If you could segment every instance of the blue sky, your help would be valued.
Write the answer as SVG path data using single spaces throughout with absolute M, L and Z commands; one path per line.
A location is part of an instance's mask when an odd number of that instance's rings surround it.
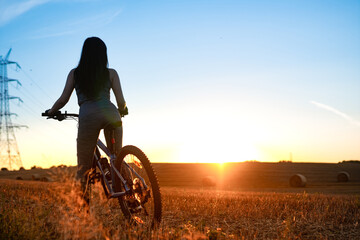
M 68 72 L 77 65 L 84 40 L 90 36 L 99 36 L 107 44 L 110 67 L 115 68 L 119 73 L 130 114 L 125 119 L 124 143 L 141 146 L 153 161 L 206 162 L 241 161 L 255 159 L 261 161 L 276 161 L 288 158 L 291 151 L 294 161 L 337 162 L 346 159 L 360 159 L 360 1 L 176 1 L 54 0 L 0 1 L 0 55 L 4 55 L 12 48 L 10 59 L 16 61 L 23 67 L 17 72 L 13 66 L 8 69 L 9 76 L 21 80 L 22 88 L 10 87 L 11 95 L 21 96 L 25 104 L 12 103 L 11 110 L 19 115 L 13 122 L 29 125 L 29 129 L 17 131 L 17 139 L 25 166 L 40 165 L 76 164 L 76 122 L 53 122 L 41 118 L 40 113 L 51 106 L 61 93 Z M 79 111 L 74 93 L 69 103 L 64 109 L 73 112 Z

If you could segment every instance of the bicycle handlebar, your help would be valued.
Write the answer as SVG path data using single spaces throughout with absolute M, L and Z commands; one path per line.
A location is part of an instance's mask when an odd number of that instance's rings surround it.
M 48 119 L 51 118 L 56 120 L 61 121 L 67 118 L 72 117 L 77 117 L 80 115 L 73 113 L 67 113 L 65 110 L 65 113 L 62 113 L 59 111 L 54 114 L 49 115 L 47 111 L 41 114 L 43 117 L 47 117 Z
M 49 113 L 48 115 L 48 110 L 41 114 L 43 117 L 47 117 L 49 119 L 51 118 L 60 121 L 67 119 L 65 118 L 74 117 L 79 117 L 79 114 L 71 113 L 67 113 L 67 111 L 64 112 L 66 113 L 61 113 L 61 111 L 57 111 L 56 113 L 50 115 Z M 128 114 L 128 110 L 127 106 L 124 110 L 120 111 L 119 112 L 121 117 L 123 117 Z

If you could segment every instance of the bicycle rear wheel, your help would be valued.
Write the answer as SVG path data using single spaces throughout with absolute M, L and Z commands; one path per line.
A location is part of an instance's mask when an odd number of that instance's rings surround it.
M 115 162 L 115 166 L 124 178 L 126 180 L 130 183 L 130 188 L 132 189 L 132 193 L 118 198 L 119 204 L 124 216 L 132 222 L 145 227 L 154 228 L 159 224 L 161 220 L 162 210 L 161 195 L 157 177 L 146 155 L 138 148 L 134 146 L 126 146 L 121 149 L 121 151 Z M 119 178 L 115 178 L 115 192 L 124 191 L 124 187 Z

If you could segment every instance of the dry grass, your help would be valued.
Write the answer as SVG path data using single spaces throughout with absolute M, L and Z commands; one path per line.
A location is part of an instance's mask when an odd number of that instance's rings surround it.
M 353 239 L 360 239 L 360 228 L 359 224 L 360 214 L 360 205 L 359 196 L 343 195 L 302 194 L 286 193 L 249 193 L 183 190 L 172 189 L 164 192 L 165 212 L 165 223 L 168 227 L 175 228 L 185 222 L 192 224 L 197 229 L 203 232 L 219 229 L 226 236 L 241 236 L 247 239 Z
M 331 195 L 299 193 L 251 193 L 195 189 L 167 188 L 162 189 L 164 216 L 159 230 L 151 232 L 140 227 L 128 226 L 122 216 L 116 200 L 110 200 L 104 199 L 100 186 L 95 186 L 91 206 L 89 211 L 83 208 L 83 202 L 78 191 L 78 187 L 67 172 L 57 172 L 59 182 L 53 183 L 47 183 L 9 180 L 0 180 L 0 239 L 359 239 L 360 233 L 359 221 L 360 217 L 360 195 Z

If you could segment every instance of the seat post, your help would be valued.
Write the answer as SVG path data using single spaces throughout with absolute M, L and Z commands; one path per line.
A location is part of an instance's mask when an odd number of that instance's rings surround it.
M 115 135 L 115 128 L 112 128 L 111 131 L 111 144 L 112 144 L 111 148 L 111 152 L 114 154 L 116 154 L 116 146 L 115 142 L 116 144 Z
M 111 154 L 117 154 L 117 150 L 118 150 L 116 146 L 118 143 L 121 144 L 122 139 L 116 140 L 117 130 L 120 126 L 121 129 L 122 123 L 123 122 L 119 121 L 117 122 L 108 124 L 108 125 L 104 127 L 104 132 L 106 140 L 107 147 Z M 123 136 L 118 136 L 121 137 Z

